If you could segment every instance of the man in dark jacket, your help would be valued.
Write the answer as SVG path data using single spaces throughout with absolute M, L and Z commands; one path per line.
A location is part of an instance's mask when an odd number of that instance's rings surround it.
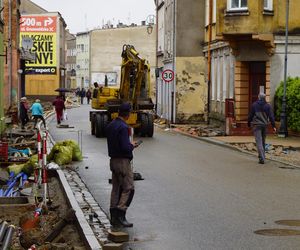
M 251 127 L 251 123 L 253 128 L 253 132 L 255 137 L 259 160 L 259 164 L 264 164 L 265 160 L 265 142 L 268 124 L 270 120 L 273 129 L 275 133 L 276 131 L 274 116 L 272 109 L 270 104 L 267 103 L 265 99 L 266 97 L 264 93 L 260 93 L 258 96 L 258 101 L 254 102 L 252 105 L 251 110 L 248 117 L 248 127 Z
M 84 88 L 82 88 L 80 92 L 81 102 L 82 105 L 84 101 L 84 99 L 86 96 L 86 92 Z
M 110 159 L 110 169 L 112 172 L 112 186 L 110 206 L 111 219 L 111 223 L 113 226 L 120 225 L 126 227 L 131 227 L 134 225 L 128 222 L 125 217 L 128 206 L 129 207 L 134 195 L 134 184 L 133 173 L 131 165 L 131 161 L 133 158 L 133 149 L 139 145 L 135 142 L 130 142 L 129 135 L 130 137 L 130 129 L 126 122 L 128 120 L 131 108 L 130 103 L 123 103 L 119 109 L 119 116 L 108 125 L 106 131 L 107 136 L 108 152 Z
M 27 98 L 26 97 L 22 97 L 21 99 L 20 106 L 20 111 L 21 127 L 23 131 L 25 128 L 25 126 L 29 120 L 28 114 L 29 106 L 27 102 Z

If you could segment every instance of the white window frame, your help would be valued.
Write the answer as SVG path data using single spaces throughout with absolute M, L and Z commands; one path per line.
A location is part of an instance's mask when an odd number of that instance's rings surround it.
M 232 7 L 232 1 L 234 0 L 227 0 L 227 9 L 230 10 L 248 10 L 248 6 L 246 7 L 240 7 L 241 5 L 241 1 L 243 0 L 238 0 L 239 2 L 239 7 Z M 247 6 L 248 4 L 248 0 L 247 1 Z
M 267 0 L 267 6 L 265 6 L 265 0 L 264 3 L 264 10 L 274 11 L 273 10 L 273 0 Z

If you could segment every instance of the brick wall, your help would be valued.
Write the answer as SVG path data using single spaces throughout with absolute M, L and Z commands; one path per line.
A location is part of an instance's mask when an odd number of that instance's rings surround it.
M 248 64 L 247 62 L 243 62 L 237 61 L 235 65 L 235 107 L 236 121 L 240 121 L 247 120 L 249 104 L 249 73 Z

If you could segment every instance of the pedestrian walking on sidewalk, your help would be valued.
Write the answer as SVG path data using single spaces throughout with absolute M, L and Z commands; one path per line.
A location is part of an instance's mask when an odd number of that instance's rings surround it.
M 134 148 L 138 147 L 138 143 L 134 142 L 131 143 L 129 137 L 129 127 L 125 121 L 128 120 L 131 109 L 131 105 L 128 103 L 123 103 L 119 109 L 119 116 L 108 125 L 106 131 L 107 135 L 108 153 L 110 157 L 110 169 L 112 173 L 112 187 L 110 204 L 111 224 L 114 226 L 120 225 L 126 227 L 131 227 L 134 225 L 126 220 L 126 212 L 132 201 L 134 194 L 134 179 L 131 164 L 133 157 L 133 153 Z
M 32 115 L 34 118 L 34 126 L 35 128 L 39 118 L 40 119 L 41 119 L 43 123 L 45 130 L 46 128 L 46 124 L 45 120 L 43 116 L 43 108 L 41 104 L 39 99 L 36 99 L 34 104 L 32 105 L 30 109 L 32 113 Z
M 84 99 L 86 96 L 86 92 L 84 88 L 82 88 L 80 92 L 81 102 L 82 105 L 84 101 Z
M 56 114 L 57 122 L 58 126 L 61 122 L 63 117 L 63 113 L 65 109 L 64 101 L 63 100 L 61 96 L 57 96 L 55 100 L 52 102 L 54 103 L 52 103 L 55 108 Z
M 27 102 L 27 98 L 25 97 L 23 97 L 19 100 L 21 100 L 20 105 L 20 113 L 21 127 L 23 131 L 25 128 L 25 126 L 29 120 L 28 114 L 29 106 Z
M 260 164 L 264 164 L 265 160 L 265 143 L 267 131 L 267 129 L 269 121 L 270 121 L 274 131 L 275 133 L 276 131 L 274 115 L 272 110 L 271 105 L 266 102 L 266 96 L 263 92 L 258 95 L 258 100 L 252 104 L 252 105 L 248 118 L 248 128 L 249 126 L 250 128 L 252 124 L 253 132 L 255 137 L 256 145 L 258 153 L 259 161 Z
M 92 94 L 89 88 L 86 93 L 87 103 L 88 105 L 90 102 L 91 96 Z

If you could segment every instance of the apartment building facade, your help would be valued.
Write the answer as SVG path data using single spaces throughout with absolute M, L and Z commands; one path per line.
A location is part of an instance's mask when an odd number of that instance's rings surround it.
M 70 89 L 74 89 L 77 87 L 76 80 L 76 57 L 77 53 L 76 44 L 76 36 L 72 34 L 67 30 L 66 33 L 66 88 Z
M 283 79 L 284 60 L 286 1 L 274 0 L 255 1 L 239 0 L 206 0 L 206 45 L 204 49 L 210 67 L 209 86 L 209 116 L 212 121 L 218 121 L 226 125 L 226 132 L 228 135 L 237 134 L 245 134 L 249 133 L 247 127 L 247 117 L 252 103 L 256 100 L 259 93 L 264 92 L 267 96 L 267 101 L 273 103 L 274 96 L 276 88 Z M 288 76 L 299 76 L 300 72 L 297 62 L 300 52 L 299 34 L 300 20 L 297 10 L 300 4 L 295 1 L 290 1 L 289 36 L 288 44 L 289 48 L 288 61 Z M 212 3 L 211 7 L 208 3 Z
M 133 45 L 139 54 L 140 57 L 145 59 L 150 66 L 150 72 L 151 96 L 154 97 L 155 89 L 155 65 L 156 29 L 154 28 L 150 34 L 147 31 L 147 25 L 142 25 L 140 26 L 134 26 L 103 29 L 98 29 L 90 31 L 91 56 L 90 73 L 90 78 L 92 82 L 97 82 L 100 84 L 104 84 L 106 75 L 108 79 L 108 84 L 111 86 L 119 86 L 121 75 L 121 69 L 122 57 L 121 57 L 123 46 L 127 44 Z
M 77 87 L 82 88 L 87 88 L 91 86 L 90 75 L 90 32 L 88 31 L 86 32 L 81 32 L 76 34 L 76 81 Z
M 203 52 L 204 32 L 204 31 L 205 0 L 156 0 L 157 30 L 157 69 L 156 73 L 157 101 L 157 114 L 161 117 L 173 123 L 195 123 L 207 121 L 206 103 L 207 105 L 207 88 L 205 79 L 206 71 L 206 61 Z M 165 70 L 172 70 L 176 76 L 172 82 L 164 82 L 162 75 Z

